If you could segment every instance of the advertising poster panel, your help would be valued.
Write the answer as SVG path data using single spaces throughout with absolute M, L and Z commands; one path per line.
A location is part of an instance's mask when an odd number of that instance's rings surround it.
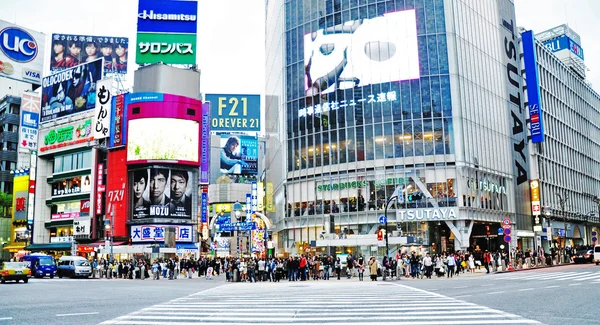
M 535 39 L 532 31 L 530 30 L 522 33 L 523 54 L 523 58 L 525 66 L 525 73 L 527 88 L 528 109 L 530 120 L 530 130 L 532 143 L 539 143 L 544 141 L 544 129 L 542 115 L 542 105 L 540 88 L 539 83 L 539 74 L 537 64 L 537 59 L 535 47 Z
M 19 139 L 19 148 L 30 150 L 38 150 L 38 138 L 39 116 L 41 103 L 41 99 L 37 93 L 27 92 L 22 93 L 20 118 Z
M 46 154 L 58 149 L 63 149 L 67 147 L 85 144 L 92 139 L 92 120 L 89 119 L 76 121 L 40 131 L 39 138 L 41 143 L 39 149 L 41 153 Z
M 136 161 L 146 161 L 150 160 L 155 161 L 159 160 L 164 161 L 174 161 L 198 163 L 199 149 L 199 122 L 190 120 L 167 118 L 143 118 L 129 121 L 128 126 L 127 159 L 129 162 Z
M 131 203 L 133 219 L 140 219 L 160 217 L 166 218 L 191 219 L 193 211 L 194 199 L 193 191 L 194 181 L 192 172 L 178 169 L 154 167 L 132 171 L 131 178 Z
M 252 174 L 256 175 L 258 171 L 258 140 L 256 137 L 240 135 L 221 135 L 220 144 L 221 144 L 220 155 L 220 171 L 224 174 Z
M 38 85 L 41 84 L 41 76 L 43 69 L 45 45 L 45 35 L 41 33 L 0 20 L 0 77 L 4 77 Z
M 66 69 L 74 67 L 82 63 L 91 62 L 104 57 L 104 75 L 113 74 L 127 74 L 128 46 L 129 41 L 127 37 L 103 36 L 78 35 L 70 34 L 52 34 L 52 43 L 50 60 L 50 72 L 53 73 Z
M 211 104 L 210 114 L 211 122 L 211 131 L 224 131 L 247 132 L 259 132 L 261 127 L 260 120 L 260 95 L 239 95 L 217 94 L 207 94 L 204 99 Z
M 75 67 L 64 70 L 50 76 L 42 78 L 42 110 L 40 122 L 43 123 L 58 118 L 89 110 L 95 108 L 96 96 L 96 83 L 102 78 L 102 66 L 103 58 L 97 60 L 79 65 Z

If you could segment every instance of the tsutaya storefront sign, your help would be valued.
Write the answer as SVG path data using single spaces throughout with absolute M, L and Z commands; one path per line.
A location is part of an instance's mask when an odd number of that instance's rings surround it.
M 428 208 L 424 209 L 397 210 L 397 219 L 399 222 L 422 221 L 450 220 L 458 220 L 458 212 L 457 208 Z

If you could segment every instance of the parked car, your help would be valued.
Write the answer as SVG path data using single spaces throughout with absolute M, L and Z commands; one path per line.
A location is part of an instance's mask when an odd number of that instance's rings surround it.
M 57 275 L 60 279 L 64 276 L 71 277 L 89 277 L 91 274 L 91 267 L 88 261 L 84 258 L 80 256 L 64 256 L 59 259 L 58 264 L 57 271 Z
M 31 273 L 30 269 L 25 266 L 27 265 L 23 262 L 4 262 L 0 269 L 0 283 L 4 284 L 7 281 L 14 281 L 18 282 L 22 279 L 24 283 L 27 283 Z
M 32 254 L 23 256 L 19 261 L 26 263 L 26 265 L 31 271 L 32 276 L 42 278 L 46 275 L 53 279 L 56 274 L 57 268 L 56 263 L 53 257 L 49 255 L 37 253 Z
M 594 248 L 594 253 L 593 262 L 597 264 L 595 265 L 599 265 L 600 263 L 600 245 L 596 245 Z
M 573 257 L 573 259 L 575 263 L 592 263 L 593 261 L 593 256 L 594 254 L 592 249 L 585 249 L 576 251 Z

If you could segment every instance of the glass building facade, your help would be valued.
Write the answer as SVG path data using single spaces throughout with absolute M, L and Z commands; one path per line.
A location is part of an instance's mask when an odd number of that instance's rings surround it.
M 496 248 L 501 240 L 496 231 L 502 218 L 513 217 L 515 227 L 526 226 L 516 207 L 514 173 L 510 150 L 516 139 L 510 131 L 511 107 L 506 79 L 506 61 L 503 55 L 504 39 L 502 27 L 490 22 L 504 18 L 514 21 L 513 1 L 501 0 L 473 4 L 469 1 L 419 0 L 376 1 L 358 0 L 267 1 L 267 124 L 275 126 L 271 133 L 280 139 L 282 167 L 272 163 L 266 169 L 284 170 L 274 197 L 278 208 L 275 237 L 279 251 L 290 253 L 307 252 L 327 252 L 326 246 L 335 246 L 336 251 L 370 254 L 377 249 L 376 233 L 388 202 L 387 229 L 393 249 L 414 246 L 434 251 L 463 250 L 472 245 Z

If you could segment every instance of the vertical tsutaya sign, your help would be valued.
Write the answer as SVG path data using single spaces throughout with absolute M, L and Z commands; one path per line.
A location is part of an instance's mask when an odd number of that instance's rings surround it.
M 510 138 L 514 183 L 514 201 L 516 216 L 531 216 L 528 169 L 527 133 L 525 128 L 526 124 L 525 111 L 523 106 L 521 76 L 520 71 L 520 57 L 518 39 L 518 35 L 515 30 L 516 28 L 514 3 L 509 0 L 498 0 L 498 2 L 501 25 L 499 30 L 501 34 L 501 43 L 497 45 L 503 48 L 504 63 L 506 73 L 504 77 L 504 88 L 506 92 L 506 108 L 509 114 L 508 115 L 510 131 Z M 516 235 L 514 241 L 511 245 L 516 245 Z
M 527 90 L 528 104 L 530 120 L 530 130 L 532 143 L 539 143 L 544 141 L 544 130 L 542 118 L 542 109 L 541 96 L 539 82 L 539 76 L 535 46 L 535 39 L 532 31 L 530 30 L 521 34 L 522 39 L 523 53 Z
M 4 77 L 28 83 L 40 84 L 42 70 L 44 63 L 45 39 L 45 34 L 28 29 L 0 20 L 0 77 Z
M 103 139 L 110 136 L 110 129 L 111 125 L 110 121 L 111 113 L 111 100 L 113 95 L 112 78 L 107 78 L 97 82 L 97 95 L 95 112 L 94 131 L 94 139 Z
M 102 209 L 103 205 L 102 194 L 105 190 L 105 186 L 103 184 L 103 176 L 104 164 L 100 163 L 97 167 L 96 196 L 96 214 L 98 215 L 102 214 Z
M 111 136 L 111 147 L 116 147 L 120 146 L 124 144 L 123 139 L 123 128 L 125 109 L 125 98 L 126 94 L 120 94 L 115 97 L 112 101 L 113 109 L 114 114 L 112 114 L 112 126 L 110 130 Z
M 210 154 L 210 109 L 211 103 L 202 103 L 202 114 L 201 137 L 201 149 L 200 158 L 201 162 L 200 169 L 200 184 L 209 184 Z
M 24 92 L 22 96 L 20 118 L 19 143 L 19 148 L 30 150 L 37 150 L 38 146 L 38 137 L 39 115 L 41 104 L 41 100 L 38 94 L 29 92 Z
M 260 95 L 241 95 L 219 94 L 207 94 L 204 99 L 211 104 L 211 110 L 210 114 L 211 122 L 211 131 L 225 131 L 248 132 L 260 132 Z
M 539 180 L 535 179 L 537 180 L 532 180 L 530 181 L 531 201 L 532 213 L 534 216 L 538 216 L 542 213 L 541 212 L 540 187 Z
M 154 0 L 139 0 L 137 26 L 137 47 L 136 64 L 147 64 L 161 62 L 168 64 L 196 64 L 196 42 L 198 5 L 196 1 Z

